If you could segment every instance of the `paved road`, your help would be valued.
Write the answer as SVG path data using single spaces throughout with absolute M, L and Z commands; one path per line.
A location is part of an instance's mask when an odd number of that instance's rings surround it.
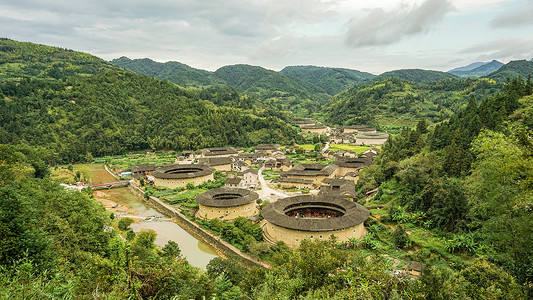
M 323 153 L 329 148 L 330 144 L 328 141 L 325 145 L 325 147 L 320 151 Z
M 258 176 L 261 187 L 261 191 L 257 191 L 262 193 L 259 196 L 271 198 L 270 199 L 271 202 L 275 202 L 278 198 L 283 198 L 288 197 L 290 196 L 286 194 L 277 190 L 270 188 L 266 182 L 262 174 L 263 168 L 263 167 L 260 168 L 258 172 Z

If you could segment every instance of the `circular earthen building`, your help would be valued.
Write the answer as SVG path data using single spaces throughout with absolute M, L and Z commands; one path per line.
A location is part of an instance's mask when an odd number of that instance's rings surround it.
M 196 196 L 196 200 L 199 204 L 199 208 L 196 214 L 196 218 L 204 218 L 208 220 L 218 218 L 225 220 L 232 220 L 240 216 L 245 217 L 250 217 L 256 215 L 258 212 L 256 201 L 259 197 L 257 193 L 246 189 L 225 187 L 211 190 Z
M 209 180 L 214 180 L 213 174 L 216 170 L 205 165 L 197 164 L 172 164 L 157 168 L 151 173 L 154 178 L 154 184 L 157 186 L 162 186 L 170 188 L 185 187 L 190 183 L 197 185 L 201 184 Z
M 274 242 L 279 241 L 284 241 L 289 247 L 298 246 L 303 239 L 329 239 L 332 234 L 340 241 L 347 241 L 352 238 L 360 238 L 366 234 L 366 230 L 364 226 L 364 222 L 369 216 L 369 211 L 361 205 L 339 197 L 331 197 L 320 195 L 304 195 L 285 198 L 266 206 L 261 212 L 266 222 L 263 227 L 264 233 L 266 239 Z

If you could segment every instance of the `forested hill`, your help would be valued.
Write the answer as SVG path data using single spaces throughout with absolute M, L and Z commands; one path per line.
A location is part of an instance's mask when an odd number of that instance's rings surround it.
M 20 42 L 2 38 L 0 40 L 0 80 L 16 80 L 24 78 L 59 79 L 71 76 L 86 76 L 95 74 L 99 72 L 103 69 L 111 69 L 118 70 L 119 68 L 99 58 L 89 54 L 61 48 L 47 46 L 26 42 Z
M 298 138 L 297 130 L 282 120 L 269 114 L 255 115 L 237 108 L 218 107 L 211 102 L 200 99 L 198 93 L 184 89 L 170 83 L 128 71 L 121 70 L 109 63 L 84 53 L 29 43 L 22 43 L 9 40 L 0 40 L 0 56 L 3 62 L 0 85 L 0 143 L 13 144 L 27 144 L 40 147 L 48 162 L 61 163 L 84 160 L 96 156 L 124 153 L 130 150 L 153 149 L 195 149 L 205 147 L 230 145 L 248 146 L 263 142 L 289 143 Z
M 330 95 L 333 96 L 359 83 L 375 77 L 375 75 L 365 72 L 355 70 L 340 68 L 321 67 L 313 66 L 288 66 L 281 70 L 280 72 L 289 76 L 295 78 L 311 83 L 319 87 Z
M 111 63 L 137 73 L 154 77 L 160 79 L 165 79 L 178 85 L 184 87 L 201 87 L 224 83 L 223 81 L 215 77 L 211 72 L 204 70 L 193 68 L 185 64 L 172 61 L 164 63 L 156 62 L 148 58 L 132 60 L 126 57 L 122 57 L 117 59 L 112 60 Z
M 165 79 L 184 87 L 200 87 L 210 89 L 224 87 L 232 88 L 252 98 L 257 106 L 274 106 L 280 110 L 286 110 L 303 116 L 318 111 L 321 106 L 330 96 L 321 88 L 307 82 L 270 70 L 258 66 L 242 65 L 244 64 L 225 66 L 214 72 L 196 69 L 180 63 L 174 62 L 160 63 L 147 59 L 141 59 L 131 60 L 125 57 L 121 57 L 110 62 L 140 74 L 146 75 L 161 79 Z
M 512 61 L 502 66 L 501 68 L 486 77 L 502 81 L 506 81 L 507 79 L 511 79 L 519 76 L 525 79 L 529 76 L 533 76 L 533 61 L 522 60 Z
M 530 284 L 533 280 L 533 214 L 533 131 L 533 86 L 532 82 L 516 78 L 507 83 L 502 92 L 484 99 L 479 104 L 472 99 L 460 112 L 447 121 L 429 127 L 425 121 L 419 122 L 415 129 L 403 131 L 401 135 L 391 138 L 384 146 L 374 165 L 361 171 L 359 183 L 363 192 L 378 187 L 380 191 L 373 201 L 390 208 L 389 221 L 400 224 L 416 219 L 417 226 L 434 229 L 446 242 L 447 251 L 451 253 L 464 253 L 477 260 L 487 259 L 505 268 L 529 294 L 522 299 L 533 297 L 533 289 Z M 434 299 L 442 299 L 437 294 Z
M 324 111 L 326 120 L 332 124 L 350 125 L 355 124 L 365 124 L 371 126 L 376 126 L 390 122 L 391 119 L 416 121 L 423 117 L 433 122 L 446 119 L 468 102 L 470 96 L 478 99 L 496 92 L 501 88 L 502 84 L 488 79 L 449 79 L 430 84 L 419 84 L 394 78 L 389 78 L 360 84 L 330 99 L 329 104 Z
M 446 79 L 456 78 L 456 76 L 452 74 L 445 72 L 431 70 L 413 69 L 403 69 L 399 70 L 395 70 L 383 73 L 379 75 L 375 78 L 377 80 L 387 78 L 396 78 L 413 82 L 418 83 L 434 83 Z

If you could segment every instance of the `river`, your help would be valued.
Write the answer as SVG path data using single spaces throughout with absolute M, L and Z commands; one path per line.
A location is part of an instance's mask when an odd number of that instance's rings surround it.
M 196 239 L 172 221 L 167 220 L 165 216 L 146 204 L 129 190 L 128 187 L 105 190 L 98 190 L 94 192 L 95 198 L 105 206 L 109 210 L 113 211 L 117 217 L 122 217 L 127 216 L 137 221 L 130 226 L 136 233 L 143 229 L 152 229 L 158 234 L 155 243 L 159 246 L 164 246 L 170 239 L 179 245 L 182 254 L 192 266 L 198 267 L 204 269 L 210 260 L 217 256 L 214 250 L 209 246 L 203 242 Z M 90 168 L 90 174 L 93 184 L 98 183 L 117 181 L 100 165 L 91 164 L 93 165 L 83 165 Z

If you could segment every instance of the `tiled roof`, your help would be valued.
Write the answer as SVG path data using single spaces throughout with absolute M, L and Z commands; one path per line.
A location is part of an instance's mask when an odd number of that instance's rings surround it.
M 322 231 L 329 231 L 349 228 L 362 223 L 369 217 L 369 211 L 362 206 L 354 202 L 338 197 L 330 197 L 322 195 L 303 195 L 299 196 L 284 198 L 266 206 L 261 213 L 266 220 L 278 226 L 294 230 L 313 231 L 319 232 Z M 302 207 L 302 208 L 309 207 L 329 209 L 334 209 L 343 213 L 342 217 L 328 218 L 299 218 L 291 217 L 285 214 L 289 207 L 295 206 Z
M 246 189 L 224 187 L 211 190 L 196 196 L 196 201 L 200 204 L 205 206 L 216 207 L 231 207 L 243 205 L 255 202 L 259 197 L 257 193 L 250 191 Z

